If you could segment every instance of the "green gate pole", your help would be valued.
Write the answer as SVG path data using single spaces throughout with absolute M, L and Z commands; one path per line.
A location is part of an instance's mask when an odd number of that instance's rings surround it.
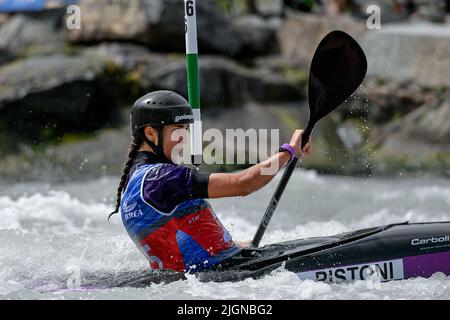
M 197 36 L 196 11 L 196 5 L 195 0 L 184 0 L 185 8 L 185 33 L 186 55 L 188 90 L 188 96 L 189 102 L 193 109 L 194 123 L 190 125 L 190 136 L 191 156 L 192 164 L 197 166 L 201 165 L 203 161 L 202 148 L 202 125 L 200 107 L 200 94 L 198 70 L 198 59 Z

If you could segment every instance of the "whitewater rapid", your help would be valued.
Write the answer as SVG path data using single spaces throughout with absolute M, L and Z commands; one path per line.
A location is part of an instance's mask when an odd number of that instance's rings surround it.
M 168 284 L 157 284 L 144 289 L 124 288 L 77 290 L 74 281 L 84 282 L 86 275 L 95 274 L 105 279 L 121 272 L 135 272 L 147 268 L 147 262 L 128 237 L 117 214 L 108 224 L 106 218 L 113 206 L 118 177 L 107 177 L 97 180 L 60 185 L 34 183 L 0 184 L 0 299 L 248 299 L 450 299 L 450 278 L 436 273 L 430 280 L 421 278 L 383 283 L 372 280 L 340 284 L 328 284 L 309 281 L 300 281 L 295 274 L 281 269 L 258 280 L 248 279 L 240 282 L 203 283 L 190 275 L 187 281 L 178 281 Z M 262 245 L 299 238 L 330 235 L 356 229 L 398 222 L 450 221 L 450 180 L 435 178 L 404 178 L 398 177 L 385 179 L 320 176 L 313 171 L 297 170 L 291 179 L 282 200 L 262 241 Z M 210 201 L 216 212 L 235 240 L 251 240 L 276 184 L 276 180 L 257 193 L 245 198 L 231 198 Z

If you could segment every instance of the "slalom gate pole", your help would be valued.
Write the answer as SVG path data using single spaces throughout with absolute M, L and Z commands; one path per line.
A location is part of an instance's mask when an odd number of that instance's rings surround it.
M 197 32 L 196 13 L 196 0 L 184 0 L 185 10 L 185 33 L 186 55 L 188 90 L 188 96 L 189 102 L 193 109 L 194 123 L 190 125 L 190 135 L 191 157 L 192 164 L 199 166 L 203 163 L 202 146 L 202 126 L 200 106 L 200 94 L 198 64 Z

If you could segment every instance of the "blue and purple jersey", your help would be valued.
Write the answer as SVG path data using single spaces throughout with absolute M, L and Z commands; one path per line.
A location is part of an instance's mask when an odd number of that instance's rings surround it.
M 148 152 L 139 152 L 138 159 L 130 172 L 127 186 L 122 198 L 120 210 L 123 223 L 129 235 L 137 246 L 150 262 L 151 267 L 155 269 L 169 269 L 182 272 L 187 271 L 196 272 L 215 265 L 241 251 L 234 243 L 229 233 L 221 223 L 208 202 L 203 199 L 207 197 L 207 185 L 208 175 L 202 175 L 189 168 L 169 163 L 159 163 L 152 160 L 152 154 Z

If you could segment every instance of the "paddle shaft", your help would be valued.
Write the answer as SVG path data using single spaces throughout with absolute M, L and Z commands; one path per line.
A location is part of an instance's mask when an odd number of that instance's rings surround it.
M 282 195 L 295 168 L 299 160 L 297 157 L 293 157 L 289 162 L 275 191 L 271 199 L 255 235 L 252 241 L 251 247 L 258 247 L 262 238 L 273 215 L 277 207 Z M 308 141 L 313 129 L 314 125 L 308 125 L 302 136 L 302 150 Z

